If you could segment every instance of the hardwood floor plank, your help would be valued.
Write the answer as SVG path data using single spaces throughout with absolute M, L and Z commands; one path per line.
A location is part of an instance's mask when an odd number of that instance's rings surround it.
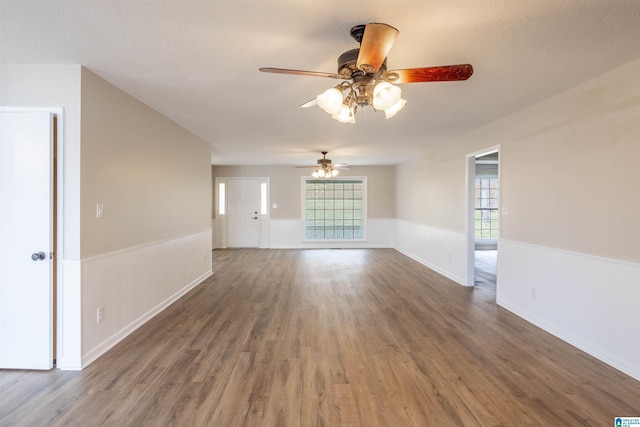
M 610 425 L 615 415 L 640 416 L 640 383 L 499 307 L 495 302 L 495 287 L 465 288 L 393 250 L 216 250 L 213 254 L 214 275 L 161 313 L 81 372 L 0 371 L 0 426 L 368 426 L 491 426 Z

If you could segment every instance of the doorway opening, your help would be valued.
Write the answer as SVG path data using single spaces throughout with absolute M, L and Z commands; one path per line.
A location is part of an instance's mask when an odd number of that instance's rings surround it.
M 500 159 L 498 146 L 467 156 L 467 276 L 467 286 L 474 286 L 480 289 L 485 289 L 495 293 L 497 289 L 497 278 L 498 244 L 500 224 Z

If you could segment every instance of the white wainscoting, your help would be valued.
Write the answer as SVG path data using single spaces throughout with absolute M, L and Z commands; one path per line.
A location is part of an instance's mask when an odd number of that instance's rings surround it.
M 395 234 L 396 244 L 395 249 L 439 273 L 462 285 L 465 283 L 464 279 L 466 272 L 466 248 L 465 233 L 431 227 L 402 220 L 396 220 L 396 230 Z
M 640 380 L 640 264 L 593 256 L 502 239 L 499 243 L 498 288 L 497 300 L 498 304 L 554 335 L 599 359 Z
M 98 256 L 82 260 L 82 367 L 85 367 L 155 315 L 160 312 L 212 274 L 211 244 L 213 232 L 209 229 L 204 231 L 167 240 Z M 97 323 L 97 309 L 104 306 L 104 317 L 102 322 Z
M 277 249 L 312 248 L 393 248 L 395 240 L 395 219 L 385 218 L 371 218 L 367 219 L 366 241 L 341 241 L 313 242 L 303 241 L 303 236 L 302 223 L 300 219 L 271 219 L 270 221 L 270 248 Z

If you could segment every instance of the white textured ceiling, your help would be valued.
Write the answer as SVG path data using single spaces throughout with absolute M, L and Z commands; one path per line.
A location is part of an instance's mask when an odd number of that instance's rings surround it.
M 213 146 L 213 164 L 257 164 L 290 165 L 314 162 L 320 150 L 327 149 L 335 162 L 365 165 L 397 164 L 437 144 L 445 143 L 640 57 L 640 0 L 546 0 L 296 1 L 143 1 L 0 1 L 0 62 L 80 64 L 208 141 Z M 259 73 L 262 66 L 334 72 L 339 54 L 358 45 L 348 34 L 353 25 L 381 21 L 399 29 L 400 34 L 388 57 L 389 69 L 468 63 L 473 64 L 476 73 L 466 82 L 420 83 L 401 85 L 409 105 L 392 119 L 386 120 L 383 113 L 365 109 L 354 126 L 337 122 L 316 107 L 303 110 L 297 107 L 337 82 L 326 78 Z

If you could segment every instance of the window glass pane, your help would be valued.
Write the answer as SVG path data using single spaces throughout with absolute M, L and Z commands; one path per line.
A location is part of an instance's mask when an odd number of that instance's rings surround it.
M 225 183 L 221 182 L 220 184 L 219 182 L 218 193 L 218 198 L 219 214 L 221 215 L 225 215 L 226 211 L 226 187 Z
M 305 238 L 310 240 L 343 239 L 360 239 L 364 238 L 365 216 L 365 188 L 364 181 L 352 179 L 346 180 L 334 179 L 336 180 L 306 180 L 304 185 L 305 191 L 305 200 L 303 204 L 305 212 Z
M 267 210 L 267 183 L 262 181 L 260 189 L 261 193 L 260 200 L 261 211 L 261 215 L 265 215 L 268 213 Z
M 475 212 L 474 219 L 475 233 L 475 238 L 479 240 L 486 239 L 498 239 L 498 223 L 499 215 L 498 211 L 499 203 L 498 197 L 499 197 L 498 179 L 476 179 L 475 186 Z

